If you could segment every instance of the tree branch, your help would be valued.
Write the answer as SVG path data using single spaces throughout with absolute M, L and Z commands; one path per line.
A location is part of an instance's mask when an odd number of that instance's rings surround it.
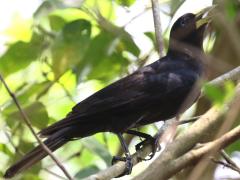
M 231 165 L 233 167 L 234 167 L 235 170 L 239 173 L 240 173 L 240 168 L 229 156 L 223 149 L 220 151 L 221 156 L 225 159 L 227 163 Z
M 240 66 L 237 67 L 230 71 L 220 76 L 209 82 L 209 84 L 214 85 L 220 85 L 229 80 L 235 81 L 240 79 L 239 76 L 240 78 Z
M 69 180 L 72 180 L 71 176 L 69 174 L 60 162 L 53 154 L 49 148 L 43 143 L 37 135 L 32 126 L 28 117 L 24 111 L 22 109 L 14 93 L 12 93 L 12 92 L 5 81 L 1 74 L 0 75 L 0 79 L 5 87 L 8 93 L 11 97 L 16 105 L 21 115 L 24 122 L 27 126 L 35 138 L 41 146 L 43 149 L 43 150 L 47 152 L 48 154 L 57 165 L 63 172 Z
M 158 52 L 161 58 L 162 56 L 163 58 L 163 42 L 162 33 L 160 17 L 160 5 L 159 0 L 151 0 L 152 4 L 152 8 L 153 14 L 154 23 L 156 39 L 157 49 L 158 47 Z

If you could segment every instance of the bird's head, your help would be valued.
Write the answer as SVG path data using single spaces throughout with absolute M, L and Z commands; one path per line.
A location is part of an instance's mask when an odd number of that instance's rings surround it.
M 208 16 L 204 18 L 203 17 L 204 13 L 206 13 L 206 11 L 201 11 L 200 13 L 196 14 L 189 13 L 185 14 L 178 19 L 177 20 L 173 25 L 170 32 L 169 52 L 174 52 L 188 49 L 188 52 L 191 47 L 196 49 L 197 48 L 202 50 L 202 47 L 204 36 L 205 27 L 209 21 L 209 17 Z

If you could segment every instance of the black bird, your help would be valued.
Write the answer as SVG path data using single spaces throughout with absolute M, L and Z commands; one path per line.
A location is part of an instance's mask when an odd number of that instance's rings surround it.
M 65 118 L 42 130 L 39 134 L 43 137 L 48 138 L 43 142 L 53 151 L 54 151 L 70 141 L 92 135 L 99 132 L 111 132 L 117 134 L 125 152 L 126 166 L 129 174 L 131 171 L 132 163 L 130 154 L 122 136 L 123 133 L 136 133 L 130 128 L 134 128 L 159 121 L 170 119 L 183 112 L 196 101 L 200 93 L 200 87 L 196 88 L 196 84 L 203 74 L 203 65 L 199 54 L 203 53 L 202 46 L 205 27 L 207 23 L 202 17 L 203 13 L 196 15 L 189 13 L 182 16 L 174 23 L 170 33 L 169 49 L 166 56 L 155 62 L 138 70 L 131 74 L 106 87 L 74 106 L 72 110 Z M 32 166 L 39 161 L 48 155 L 39 144 L 31 151 L 7 170 L 4 176 L 6 178 L 10 178 Z

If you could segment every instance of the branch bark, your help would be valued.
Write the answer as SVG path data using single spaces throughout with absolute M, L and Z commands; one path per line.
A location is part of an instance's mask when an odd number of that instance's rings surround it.
M 160 12 L 160 5 L 159 0 L 151 0 L 152 4 L 152 8 L 154 23 L 156 39 L 157 49 L 158 47 L 158 52 L 161 58 L 162 56 L 163 58 L 163 44 L 162 31 L 161 27 Z

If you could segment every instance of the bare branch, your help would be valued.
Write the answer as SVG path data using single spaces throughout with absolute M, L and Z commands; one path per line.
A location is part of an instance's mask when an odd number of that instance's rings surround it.
M 156 38 L 156 43 L 158 48 L 158 52 L 161 58 L 162 56 L 163 58 L 163 42 L 162 33 L 160 17 L 160 2 L 157 0 L 151 0 L 152 2 L 152 7 L 154 23 Z
M 224 165 L 222 166 L 227 167 L 239 173 L 240 173 L 239 169 L 234 166 L 233 165 L 226 162 L 220 161 L 221 160 L 217 160 L 213 158 L 212 157 L 212 161 L 217 164 Z
M 224 83 L 226 81 L 230 80 L 235 81 L 240 79 L 240 66 L 239 66 L 234 69 L 224 74 L 209 82 L 209 84 L 215 85 L 219 85 Z
M 235 170 L 239 173 L 240 173 L 240 169 L 238 165 L 232 160 L 226 152 L 222 149 L 220 152 L 221 156 L 225 159 L 225 161 L 233 167 L 234 167 L 234 171 Z

